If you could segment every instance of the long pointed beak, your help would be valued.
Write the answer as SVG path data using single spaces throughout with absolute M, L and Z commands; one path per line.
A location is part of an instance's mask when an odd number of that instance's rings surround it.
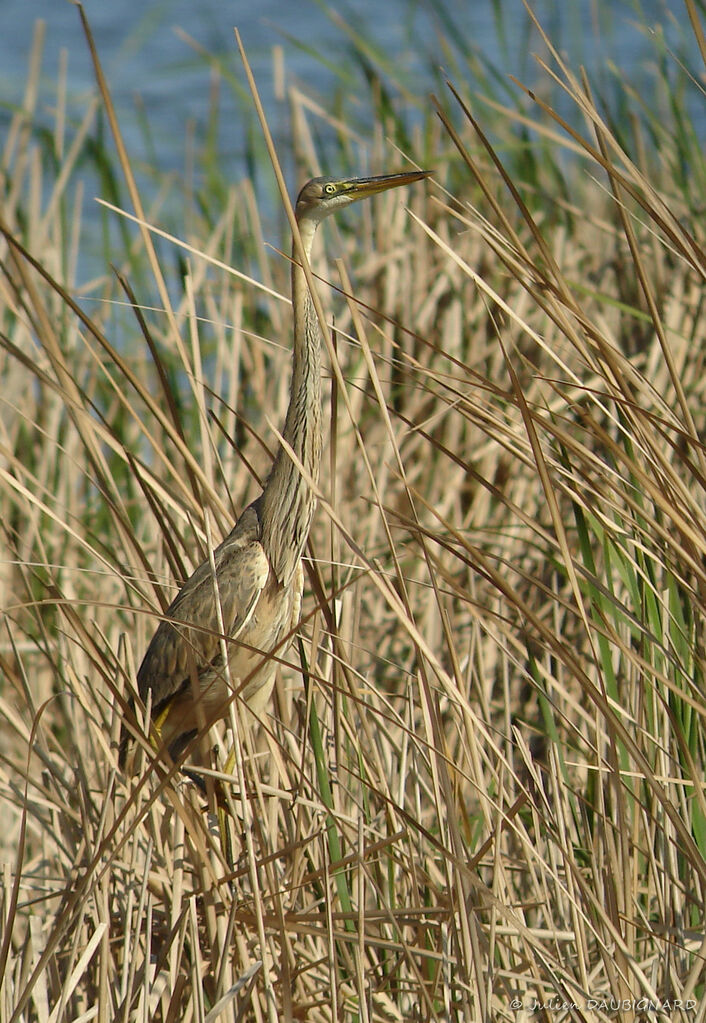
M 425 170 L 350 179 L 342 183 L 342 190 L 350 195 L 353 200 L 362 199 L 391 188 L 400 187 L 429 177 L 433 172 Z

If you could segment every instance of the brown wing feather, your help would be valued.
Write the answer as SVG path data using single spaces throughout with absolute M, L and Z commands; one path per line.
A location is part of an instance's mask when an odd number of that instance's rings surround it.
M 216 659 L 220 652 L 220 633 L 216 594 L 217 590 L 225 634 L 234 638 L 247 625 L 267 580 L 270 569 L 268 560 L 259 541 L 259 521 L 256 507 L 250 506 L 243 514 L 230 534 L 214 551 L 217 587 L 214 583 L 210 561 L 202 563 L 184 585 L 166 612 L 149 645 L 137 675 L 138 690 L 143 701 L 151 693 L 153 715 L 189 683 L 190 659 L 194 658 L 195 667 L 199 672 Z

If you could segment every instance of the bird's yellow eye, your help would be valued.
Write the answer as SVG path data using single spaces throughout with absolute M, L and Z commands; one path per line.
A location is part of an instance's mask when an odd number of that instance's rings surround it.
M 331 195 L 335 194 L 336 190 L 336 185 L 329 183 L 324 186 L 324 191 L 326 195 Z

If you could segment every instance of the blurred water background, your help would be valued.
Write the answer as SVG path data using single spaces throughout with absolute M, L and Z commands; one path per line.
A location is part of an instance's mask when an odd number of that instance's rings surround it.
M 390 89 L 391 101 L 407 105 L 409 118 L 428 107 L 428 93 L 445 91 L 445 78 L 462 79 L 465 87 L 476 77 L 482 92 L 494 88 L 498 98 L 512 98 L 511 75 L 532 86 L 539 77 L 533 53 L 547 51 L 520 0 L 366 0 L 330 5 L 312 0 L 259 0 L 253 2 L 214 0 L 123 0 L 119 3 L 86 0 L 84 5 L 109 83 L 131 159 L 148 180 L 155 171 L 183 173 L 196 139 L 213 134 L 209 150 L 217 155 L 219 170 L 230 181 L 253 171 L 248 162 L 255 122 L 232 30 L 238 26 L 273 127 L 286 152 L 288 109 L 284 91 L 277 92 L 275 66 L 326 109 L 351 122 L 363 139 L 373 128 L 367 93 L 373 76 Z M 559 4 L 552 0 L 534 0 L 533 9 L 552 40 L 566 54 L 573 69 L 585 64 L 594 88 L 610 99 L 619 76 L 625 76 L 648 112 L 652 109 L 657 60 L 679 58 L 703 70 L 682 0 L 577 0 Z M 42 93 L 34 117 L 36 130 L 53 130 L 53 106 L 61 62 L 65 59 L 69 117 L 77 123 L 95 87 L 93 69 L 76 6 L 67 0 L 0 0 L 0 133 L 21 101 L 28 73 L 28 58 L 37 18 L 47 23 L 42 62 Z M 703 96 L 693 89 L 690 113 L 699 132 L 706 136 Z M 325 124 L 317 137 L 323 170 L 335 172 L 335 154 L 328 160 Z

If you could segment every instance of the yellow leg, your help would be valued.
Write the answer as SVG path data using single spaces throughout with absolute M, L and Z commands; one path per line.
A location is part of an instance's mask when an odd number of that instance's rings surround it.
M 228 825 L 227 800 L 224 798 L 218 801 L 218 817 L 221 848 L 226 861 L 231 869 L 234 869 L 232 842 Z M 235 756 L 234 749 L 231 747 L 223 769 L 224 774 L 232 775 L 235 764 Z

